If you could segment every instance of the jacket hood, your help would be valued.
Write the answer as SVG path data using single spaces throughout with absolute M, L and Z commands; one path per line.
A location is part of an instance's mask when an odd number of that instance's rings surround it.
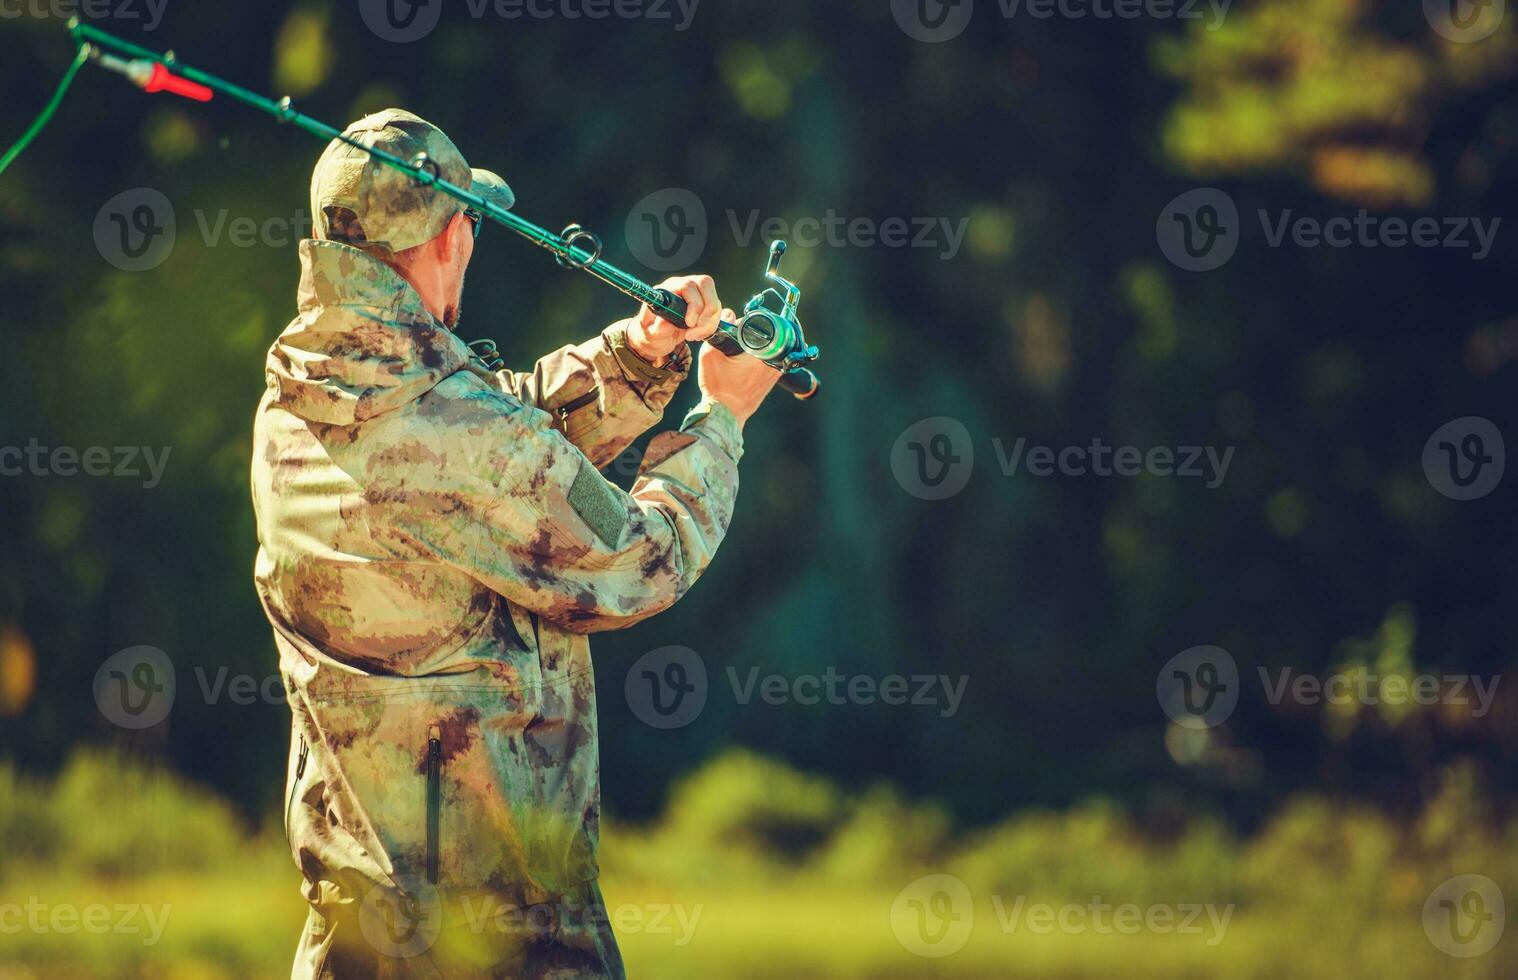
M 468 366 L 471 352 L 461 340 L 428 312 L 416 290 L 388 265 L 351 245 L 307 239 L 298 246 L 302 270 L 298 296 L 298 315 L 271 348 L 265 366 L 274 404 L 307 421 L 351 426 L 412 402 L 450 375 Z

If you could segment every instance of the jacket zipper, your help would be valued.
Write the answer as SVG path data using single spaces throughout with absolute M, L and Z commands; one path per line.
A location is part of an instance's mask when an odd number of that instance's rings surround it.
M 426 878 L 430 884 L 436 885 L 439 880 L 439 858 L 440 854 L 439 831 L 439 822 L 441 798 L 441 778 L 442 746 L 439 725 L 432 725 L 429 730 L 428 752 L 426 770 L 427 774 L 426 825 Z
M 298 735 L 299 744 L 297 764 L 287 803 L 286 814 L 286 821 L 288 825 L 294 802 L 297 797 L 301 780 L 303 776 L 307 761 L 309 749 L 309 745 L 302 735 Z
M 573 412 L 597 400 L 599 396 L 599 387 L 595 386 L 580 396 L 560 406 L 558 412 L 561 423 L 567 426 L 569 415 Z

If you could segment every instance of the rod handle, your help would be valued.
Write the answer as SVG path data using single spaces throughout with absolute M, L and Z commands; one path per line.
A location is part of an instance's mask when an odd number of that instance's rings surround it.
M 820 388 L 820 381 L 815 373 L 805 367 L 796 367 L 783 372 L 777 386 L 792 394 L 797 400 L 810 400 L 816 396 Z

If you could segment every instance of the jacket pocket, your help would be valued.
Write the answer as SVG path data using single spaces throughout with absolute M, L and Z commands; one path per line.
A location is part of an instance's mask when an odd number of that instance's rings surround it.
M 427 881 L 434 886 L 439 883 L 442 745 L 440 726 L 432 725 L 429 730 L 428 749 L 426 768 L 426 817 L 425 872 Z
M 296 754 L 296 762 L 290 782 L 290 786 L 285 814 L 285 822 L 288 834 L 295 801 L 299 795 L 299 789 L 307 763 L 309 750 L 309 745 L 302 734 L 297 733 L 298 744 Z
M 601 389 L 597 386 L 558 407 L 555 412 L 560 426 L 566 437 L 572 440 L 600 423 L 601 416 L 597 406 Z M 585 412 L 586 407 L 594 410 Z

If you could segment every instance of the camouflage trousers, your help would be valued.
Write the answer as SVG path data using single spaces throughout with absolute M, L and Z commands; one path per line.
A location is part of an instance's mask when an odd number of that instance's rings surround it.
M 592 879 L 548 903 L 522 906 L 500 901 L 488 895 L 456 896 L 428 903 L 371 899 L 335 912 L 310 911 L 294 963 L 291 980 L 516 980 L 625 980 L 625 972 L 598 883 Z

